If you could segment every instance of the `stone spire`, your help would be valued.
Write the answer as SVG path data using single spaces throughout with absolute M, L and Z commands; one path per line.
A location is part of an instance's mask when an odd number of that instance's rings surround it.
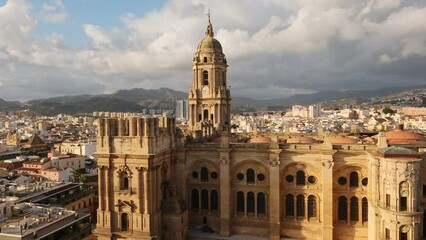
M 210 10 L 209 10 L 207 15 L 208 17 L 208 24 L 206 32 L 206 38 L 207 36 L 214 37 L 213 27 L 212 26 L 210 16 Z

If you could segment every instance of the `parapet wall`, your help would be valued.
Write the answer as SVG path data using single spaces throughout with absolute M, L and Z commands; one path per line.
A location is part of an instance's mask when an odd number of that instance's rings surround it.
M 117 118 L 101 118 L 97 119 L 98 132 L 97 135 L 97 153 L 110 153 L 133 154 L 154 154 L 165 150 L 174 148 L 174 139 L 176 131 L 175 119 L 170 117 L 119 117 Z

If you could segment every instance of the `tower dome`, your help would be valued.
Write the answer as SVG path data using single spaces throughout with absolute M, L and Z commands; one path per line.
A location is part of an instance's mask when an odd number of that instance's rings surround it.
M 221 44 L 218 40 L 214 38 L 213 26 L 212 25 L 209 16 L 209 20 L 205 34 L 205 37 L 199 43 L 194 57 L 194 61 L 207 63 L 208 62 L 221 62 L 226 63 L 226 59 L 224 54 L 223 53 L 222 45 Z

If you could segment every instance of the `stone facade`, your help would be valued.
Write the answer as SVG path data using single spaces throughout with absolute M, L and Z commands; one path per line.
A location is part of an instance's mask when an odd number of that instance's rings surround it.
M 275 239 L 284 237 L 298 239 L 370 239 L 414 240 L 424 237 L 424 209 L 426 190 L 426 173 L 424 157 L 420 152 L 426 147 L 426 138 L 400 130 L 399 134 L 379 134 L 377 144 L 367 144 L 349 137 L 311 136 L 317 139 L 301 138 L 295 143 L 285 143 L 289 136 L 277 136 L 252 138 L 249 142 L 237 142 L 228 133 L 230 94 L 225 82 L 227 64 L 218 41 L 213 38 L 212 26 L 209 21 L 205 38 L 199 44 L 194 62 L 194 84 L 189 94 L 190 114 L 190 130 L 204 137 L 214 134 L 221 136 L 211 141 L 186 141 L 172 118 L 127 117 L 105 118 L 98 119 L 97 153 L 99 172 L 99 204 L 96 233 L 99 239 L 186 239 L 187 229 L 208 226 L 223 237 L 239 234 L 246 234 Z M 204 71 L 208 72 L 207 85 L 202 83 Z M 417 143 L 403 142 L 411 136 Z M 391 140 L 400 144 L 389 145 Z

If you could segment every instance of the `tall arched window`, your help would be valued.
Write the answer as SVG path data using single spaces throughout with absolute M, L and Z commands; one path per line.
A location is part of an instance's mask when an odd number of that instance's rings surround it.
M 201 181 L 204 182 L 208 182 L 209 178 L 209 173 L 208 168 L 204 167 L 202 167 L 201 170 Z
M 201 209 L 206 210 L 210 209 L 209 208 L 209 203 L 208 199 L 209 201 L 208 191 L 204 189 L 201 192 Z
M 129 221 L 128 214 L 126 213 L 122 213 L 121 216 L 121 230 L 124 231 L 128 231 L 129 225 Z
M 212 190 L 210 194 L 211 204 L 210 202 L 211 206 L 211 210 L 216 211 L 218 210 L 218 192 L 216 190 Z
M 260 214 L 264 214 L 266 213 L 265 198 L 265 194 L 263 193 L 258 193 L 257 196 L 257 213 Z
M 316 213 L 317 215 L 316 210 L 317 212 L 316 207 L 316 197 L 312 195 L 311 194 L 308 198 L 308 218 L 316 218 Z
M 294 196 L 289 194 L 287 195 L 286 196 L 286 216 L 289 216 L 294 217 Z
M 206 108 L 203 112 L 203 120 L 206 121 L 207 121 L 209 116 L 208 111 Z
M 297 208 L 296 212 L 297 210 L 297 217 L 304 217 L 305 215 L 305 203 L 304 196 L 302 195 L 298 195 L 297 198 L 297 202 L 296 204 Z
M 198 210 L 199 208 L 199 191 L 196 189 L 192 189 L 191 194 L 191 205 L 192 209 L 194 209 Z
M 301 171 L 298 171 L 296 174 L 296 185 L 305 185 L 305 172 Z
M 400 227 L 399 235 L 399 239 L 402 240 L 408 240 L 408 234 L 409 230 L 410 230 L 408 226 L 404 225 Z
M 356 197 L 352 197 L 350 200 L 350 220 L 353 221 L 358 221 L 359 219 L 359 211 L 358 198 Z
M 129 181 L 128 177 L 123 177 L 123 190 L 128 190 L 129 188 Z
M 356 172 L 351 172 L 350 175 L 350 187 L 358 187 L 359 185 L 359 180 L 358 173 Z
M 208 81 L 209 83 L 208 78 L 208 71 L 203 71 L 203 85 L 208 85 Z
M 347 198 L 342 196 L 338 198 L 338 220 L 345 221 L 347 221 L 348 210 L 347 207 Z
M 362 200 L 362 222 L 367 222 L 368 220 L 368 201 L 366 197 L 365 196 Z
M 247 177 L 247 183 L 254 183 L 255 181 L 255 171 L 253 169 L 249 168 L 249 170 L 248 168 L 246 173 Z
M 244 213 L 245 211 L 245 204 L 244 193 L 240 191 L 238 192 L 237 193 L 237 212 L 240 213 Z
M 253 192 L 248 192 L 247 195 L 247 213 L 254 213 L 255 211 L 255 197 Z

